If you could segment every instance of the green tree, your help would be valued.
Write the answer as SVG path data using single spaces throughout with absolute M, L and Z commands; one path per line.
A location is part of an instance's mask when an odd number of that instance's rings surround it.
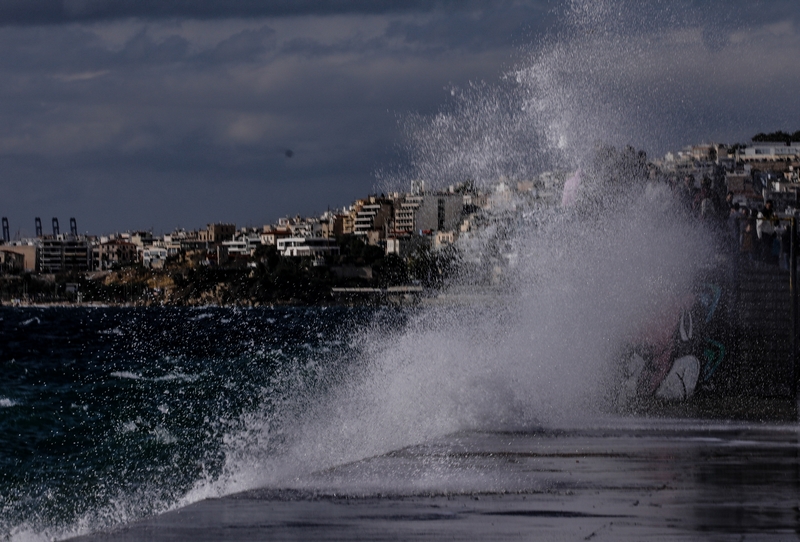
M 759 142 L 779 142 L 790 143 L 793 141 L 800 141 L 800 130 L 793 133 L 789 133 L 781 131 L 775 131 L 777 132 L 765 133 L 759 133 L 752 137 L 752 141 Z
M 436 251 L 426 246 L 421 246 L 410 256 L 408 265 L 410 273 L 413 277 L 427 287 L 439 287 L 446 281 L 455 276 L 461 265 L 462 258 L 459 250 L 454 245 L 448 245 Z
M 372 265 L 373 277 L 378 286 L 383 287 L 393 286 L 407 284 L 409 272 L 407 263 L 396 254 L 389 254 L 379 260 Z

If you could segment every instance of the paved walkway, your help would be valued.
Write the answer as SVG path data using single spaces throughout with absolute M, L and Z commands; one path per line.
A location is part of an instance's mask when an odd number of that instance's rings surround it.
M 112 532 L 79 538 L 84 541 L 119 540 L 183 541 L 238 540 L 703 540 L 800 540 L 800 461 L 800 428 L 796 425 L 748 425 L 739 423 L 670 421 L 626 421 L 601 428 L 515 433 L 466 433 L 313 474 L 280 487 L 263 489 L 201 502 Z

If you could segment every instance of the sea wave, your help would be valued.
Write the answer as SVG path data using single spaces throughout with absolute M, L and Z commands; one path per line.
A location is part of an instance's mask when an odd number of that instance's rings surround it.
M 161 382 L 177 380 L 184 382 L 196 382 L 200 377 L 199 375 L 180 373 L 170 373 L 162 376 L 150 378 L 141 376 L 142 375 L 127 371 L 116 371 L 109 374 L 112 377 L 127 379 L 148 381 L 157 382 Z
M 127 371 L 115 371 L 109 375 L 113 377 L 137 380 L 141 380 L 143 379 L 140 375 Z
M 189 374 L 181 373 L 170 373 L 160 377 L 153 378 L 152 381 L 167 381 L 178 380 L 184 382 L 193 382 L 197 381 L 201 377 L 198 375 Z

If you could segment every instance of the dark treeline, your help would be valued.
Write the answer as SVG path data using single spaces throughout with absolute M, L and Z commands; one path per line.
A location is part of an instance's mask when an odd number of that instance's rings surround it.
M 752 141 L 757 142 L 783 142 L 787 143 L 796 142 L 800 142 L 800 130 L 793 133 L 778 131 L 770 133 L 759 133 L 752 137 Z

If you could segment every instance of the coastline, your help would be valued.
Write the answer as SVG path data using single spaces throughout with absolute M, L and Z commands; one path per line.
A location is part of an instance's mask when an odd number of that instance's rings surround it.
M 308 306 L 312 307 L 335 306 L 425 306 L 438 307 L 479 305 L 483 306 L 508 304 L 514 297 L 510 294 L 492 290 L 472 289 L 468 291 L 446 290 L 431 288 L 424 288 L 414 285 L 381 288 L 333 288 L 329 298 L 313 302 L 293 298 L 264 302 L 242 299 L 225 302 L 214 301 L 201 303 L 194 299 L 187 302 L 161 302 L 151 299 L 129 302 L 101 301 L 71 301 L 67 300 L 26 302 L 21 300 L 0 301 L 0 307 L 13 308 L 102 308 L 182 307 L 187 308 L 212 307 L 237 308 L 271 308 Z

